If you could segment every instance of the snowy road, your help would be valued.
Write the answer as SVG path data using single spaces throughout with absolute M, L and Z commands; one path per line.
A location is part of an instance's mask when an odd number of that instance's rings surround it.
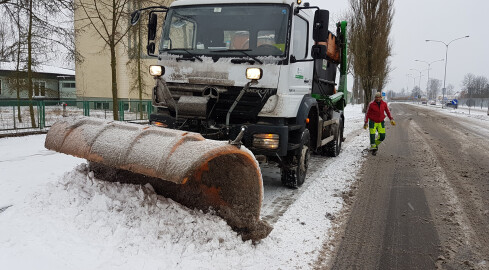
M 397 120 L 397 127 L 387 127 L 387 138 L 376 156 L 368 159 L 363 168 L 355 202 L 342 239 L 331 269 L 489 269 L 489 141 L 488 116 L 473 115 L 470 117 L 438 111 L 431 107 L 394 104 L 392 110 Z

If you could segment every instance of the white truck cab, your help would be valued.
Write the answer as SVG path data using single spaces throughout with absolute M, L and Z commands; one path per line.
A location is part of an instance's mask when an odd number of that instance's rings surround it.
M 170 7 L 153 7 L 148 25 L 148 54 L 159 58 L 154 73 L 156 84 L 153 93 L 153 101 L 156 111 L 150 118 L 150 122 L 160 126 L 197 132 L 210 139 L 231 140 L 237 138 L 256 155 L 261 155 L 278 163 L 282 170 L 282 183 L 294 187 L 301 185 L 305 179 L 310 151 L 323 153 L 335 156 L 339 154 L 343 131 L 343 108 L 346 104 L 345 89 L 336 92 L 336 71 L 341 61 L 346 61 L 346 23 L 341 27 L 338 23 L 336 36 L 328 30 L 329 12 L 299 1 L 283 0 L 253 0 L 249 1 L 221 0 L 179 0 L 173 2 Z M 166 12 L 160 40 L 156 40 L 157 12 Z M 133 23 L 140 16 L 137 10 L 133 15 Z

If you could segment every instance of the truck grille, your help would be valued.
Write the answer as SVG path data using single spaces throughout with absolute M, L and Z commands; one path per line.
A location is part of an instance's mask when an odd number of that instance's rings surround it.
M 242 87 L 222 87 L 218 86 L 196 85 L 169 83 L 167 83 L 174 99 L 177 100 L 183 95 L 202 96 L 206 88 L 212 87 L 218 90 L 218 98 L 210 98 L 207 108 L 208 119 L 212 119 L 217 123 L 225 123 L 226 119 L 226 115 L 242 89 Z M 245 93 L 231 114 L 231 123 L 235 124 L 252 121 L 256 120 L 257 116 L 270 96 L 276 94 L 276 89 L 250 88 L 249 92 Z

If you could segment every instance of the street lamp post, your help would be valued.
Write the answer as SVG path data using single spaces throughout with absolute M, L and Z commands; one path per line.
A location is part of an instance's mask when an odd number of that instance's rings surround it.
M 433 62 L 428 62 L 421 60 L 413 60 L 417 62 L 422 62 L 427 64 L 428 66 L 428 72 L 427 85 L 427 89 L 426 87 L 427 95 L 429 91 L 428 90 L 429 86 L 430 74 L 429 76 L 430 68 L 431 64 L 436 63 L 434 62 L 444 61 L 444 59 L 439 59 L 441 60 L 431 61 Z
M 445 101 L 446 83 L 446 78 L 447 62 L 448 48 L 450 44 L 454 41 L 465 38 L 467 38 L 470 36 L 468 35 L 466 36 L 454 39 L 447 43 L 437 40 L 426 40 L 426 42 L 436 42 L 443 43 L 446 47 L 445 65 L 444 80 L 443 91 L 442 89 L 443 94 L 442 109 L 444 106 Z
M 406 74 L 407 82 L 407 86 L 406 90 L 409 94 L 409 79 L 411 78 L 412 74 Z M 414 101 L 414 96 L 413 98 L 413 103 Z
M 409 69 L 411 70 L 419 72 L 420 76 L 419 74 L 419 83 L 418 81 L 419 87 L 418 85 L 419 88 L 420 93 L 421 91 L 420 85 L 421 83 L 422 71 L 415 69 Z
M 409 91 L 409 80 L 412 75 L 410 74 L 406 74 L 407 80 L 407 86 L 406 91 Z

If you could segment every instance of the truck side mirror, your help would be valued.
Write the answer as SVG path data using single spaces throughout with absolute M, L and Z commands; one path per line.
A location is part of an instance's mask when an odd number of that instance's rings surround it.
M 131 25 L 134 25 L 139 21 L 140 17 L 140 10 L 137 10 L 131 13 L 131 21 L 130 19 Z
M 154 40 L 156 36 L 157 22 L 157 14 L 155 13 L 150 13 L 150 18 L 148 24 L 148 40 Z
M 147 26 L 148 28 L 148 35 L 147 54 L 149 55 L 153 55 L 155 50 L 155 42 L 157 27 L 157 14 L 151 12 L 150 15 L 149 21 Z
M 329 20 L 329 11 L 327 10 L 316 10 L 315 13 L 314 17 L 313 32 L 313 38 L 315 42 L 323 42 L 327 41 L 329 32 L 328 30 Z
M 151 56 L 154 54 L 155 48 L 155 42 L 153 41 L 149 41 L 146 48 L 147 48 L 147 53 L 150 57 Z
M 326 59 L 327 55 L 327 44 L 329 32 L 328 30 L 329 20 L 329 10 L 316 10 L 314 15 L 313 32 L 313 38 L 315 42 L 315 46 L 314 44 L 311 51 L 311 56 L 315 59 Z

